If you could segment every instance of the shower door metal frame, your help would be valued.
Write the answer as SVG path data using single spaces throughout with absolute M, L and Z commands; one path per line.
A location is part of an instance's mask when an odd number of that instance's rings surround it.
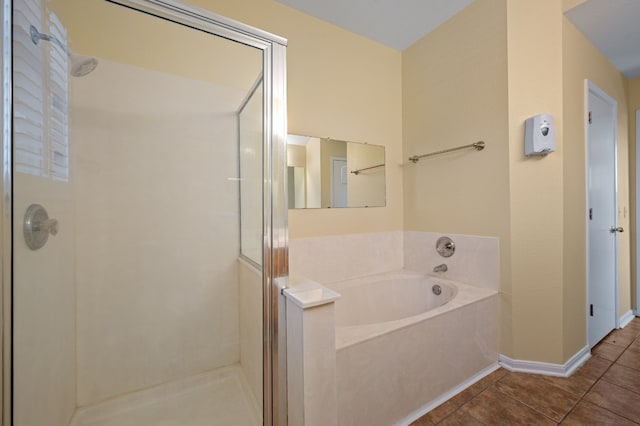
M 263 294 L 263 425 L 287 425 L 286 402 L 286 342 L 284 318 L 278 316 L 278 296 L 288 274 L 288 243 L 286 189 L 286 142 L 287 124 L 286 95 L 286 39 L 221 16 L 206 10 L 173 0 L 103 0 L 140 11 L 262 50 L 263 54 L 264 97 L 263 106 L 264 189 L 263 194 L 263 263 L 262 272 Z M 0 228 L 0 276 L 1 284 L 0 299 L 1 343 L 0 359 L 2 384 L 0 391 L 2 425 L 10 426 L 12 418 L 12 245 L 13 238 L 12 227 L 12 130 L 12 0 L 0 0 L 2 4 L 1 14 L 2 26 L 2 61 L 1 65 L 2 81 L 2 115 L 1 180 L 2 190 Z
M 1 69 L 2 77 L 2 84 L 0 88 L 2 95 L 2 130 L 1 167 L 0 176 L 2 188 L 0 227 L 0 271 L 1 289 L 0 294 L 1 324 L 0 331 L 2 333 L 0 359 L 2 385 L 1 389 L 2 411 L 0 418 L 1 423 L 6 426 L 11 425 L 12 355 L 12 249 L 12 150 L 12 8 L 12 2 L 8 0 L 2 0 L 2 65 Z

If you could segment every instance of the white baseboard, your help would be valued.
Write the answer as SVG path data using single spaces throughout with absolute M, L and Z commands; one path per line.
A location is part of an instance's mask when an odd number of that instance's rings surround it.
M 587 361 L 591 356 L 589 347 L 587 345 L 565 363 L 561 365 L 534 361 L 515 360 L 501 354 L 499 364 L 504 368 L 510 371 L 561 377 L 569 377 L 573 372 Z
M 409 425 L 430 411 L 442 404 L 488 375 L 500 368 L 500 365 L 496 363 L 484 369 L 469 379 L 465 381 L 451 390 L 443 394 L 412 413 L 395 424 L 398 426 L 405 426 Z
M 405 426 L 410 424 L 472 385 L 493 372 L 502 367 L 509 371 L 563 377 L 568 377 L 572 375 L 574 371 L 585 363 L 591 356 L 589 347 L 585 346 L 563 365 L 531 361 L 515 360 L 503 355 L 499 355 L 499 363 L 490 366 L 484 369 L 469 379 L 420 408 L 398 422 L 396 425 Z
M 634 311 L 632 310 L 627 311 L 624 315 L 620 317 L 620 328 L 623 328 L 629 324 L 635 317 Z

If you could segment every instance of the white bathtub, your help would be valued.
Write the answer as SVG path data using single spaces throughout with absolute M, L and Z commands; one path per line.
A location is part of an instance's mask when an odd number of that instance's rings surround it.
M 339 425 L 376 425 L 407 424 L 443 395 L 496 365 L 498 360 L 497 337 L 498 297 L 496 291 L 423 275 L 407 271 L 399 271 L 333 283 L 326 286 L 342 295 L 335 305 L 336 332 L 338 421 Z M 434 285 L 440 285 L 443 294 L 437 296 L 431 291 Z
M 457 287 L 443 280 L 414 273 L 401 271 L 394 273 L 383 274 L 344 281 L 327 286 L 341 294 L 341 298 L 336 306 L 336 325 L 340 327 L 379 323 L 403 319 L 415 316 L 436 308 L 450 301 L 457 294 Z M 442 291 L 440 295 L 436 295 L 432 290 L 433 285 L 439 285 Z

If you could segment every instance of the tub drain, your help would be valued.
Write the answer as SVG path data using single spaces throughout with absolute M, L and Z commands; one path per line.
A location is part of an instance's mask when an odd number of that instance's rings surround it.
M 432 286 L 432 290 L 435 295 L 440 295 L 442 292 L 441 286 L 436 284 Z

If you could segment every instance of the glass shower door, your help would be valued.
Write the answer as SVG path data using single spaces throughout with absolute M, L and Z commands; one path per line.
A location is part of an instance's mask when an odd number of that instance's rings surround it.
M 13 1 L 13 320 L 12 325 L 13 425 L 110 425 L 114 424 L 251 425 L 263 424 L 263 283 L 271 280 L 262 272 L 265 216 L 263 205 L 265 143 L 269 143 L 270 113 L 263 95 L 263 71 L 270 60 L 268 48 L 240 34 L 241 43 L 232 40 L 233 30 L 217 37 L 211 23 L 198 28 L 191 17 L 175 18 L 152 2 L 133 2 L 126 7 L 103 0 Z

